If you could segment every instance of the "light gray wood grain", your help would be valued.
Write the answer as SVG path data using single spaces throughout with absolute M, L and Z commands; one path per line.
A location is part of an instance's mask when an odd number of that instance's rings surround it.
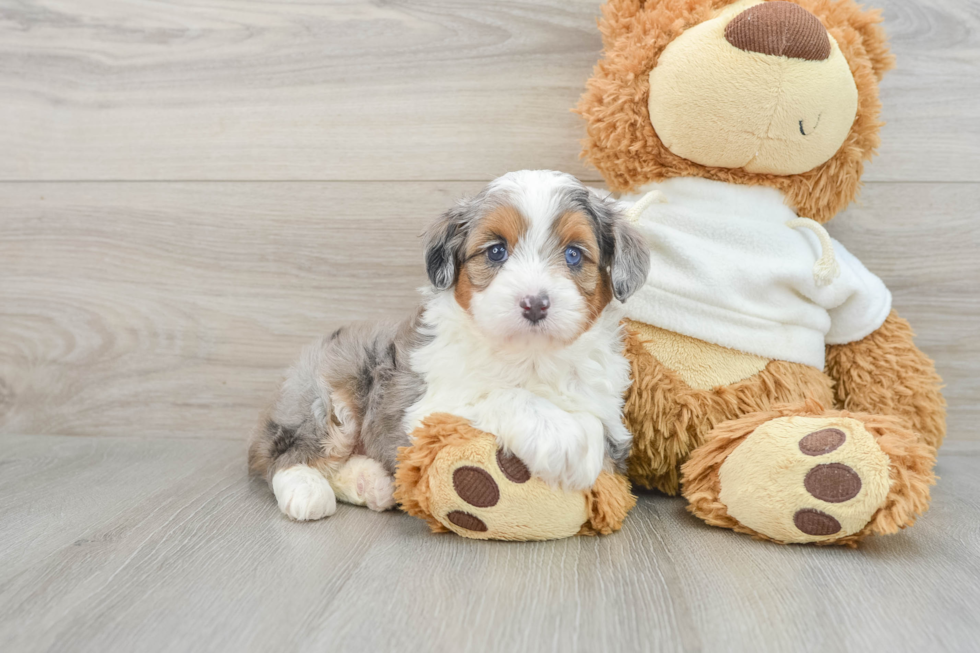
M 599 0 L 490 3 L 477 0 L 368 3 L 336 0 L 312 3 L 246 0 L 205 3 L 108 0 L 81 3 L 68 0 L 1 0 L 0 7 L 0 179 L 168 179 L 485 180 L 513 168 L 553 168 L 597 178 L 577 157 L 585 125 L 568 111 L 575 105 L 602 47 L 595 25 Z M 980 181 L 980 124 L 976 100 L 980 95 L 980 10 L 973 0 L 878 0 L 899 63 L 881 87 L 886 125 L 881 155 L 867 171 L 869 181 Z
M 886 124 L 882 131 L 880 154 L 869 167 L 864 179 L 878 181 L 979 181 L 980 176 L 980 107 L 976 100 L 980 95 L 980 58 L 976 53 L 980 43 L 980 4 L 975 0 L 875 0 L 858 4 L 882 9 L 890 47 L 897 60 L 895 69 L 887 73 L 881 85 L 882 116 Z
M 645 494 L 619 535 L 532 544 L 481 543 L 431 534 L 418 519 L 345 506 L 324 523 L 294 524 L 281 517 L 265 485 L 245 479 L 243 439 L 282 371 L 306 341 L 347 321 L 401 314 L 412 306 L 423 277 L 417 233 L 455 198 L 508 169 L 556 167 L 595 181 L 597 174 L 577 158 L 583 123 L 570 113 L 599 54 L 598 0 L 487 3 L 218 0 L 208 3 L 138 0 L 0 0 L 0 651 L 412 650 L 665 651 L 975 650 L 980 634 L 980 448 L 980 226 L 980 182 L 980 175 L 980 4 L 972 0 L 879 0 L 899 63 L 882 84 L 885 125 L 881 153 L 865 174 L 870 183 L 861 199 L 830 230 L 884 280 L 948 383 L 950 434 L 940 456 L 933 508 L 913 529 L 854 551 L 768 545 L 703 525 L 684 511 L 684 501 Z
M 839 240 L 871 270 L 883 279 L 893 293 L 893 306 L 914 328 L 918 345 L 935 360 L 946 385 L 944 393 L 949 403 L 949 438 L 980 440 L 980 317 L 980 208 L 980 184 L 876 183 L 867 185 L 856 203 L 828 225 L 828 231 Z
M 470 182 L 340 183 L 0 183 L 0 357 L 0 431 L 28 433 L 243 438 L 281 375 L 306 342 L 349 321 L 401 315 L 413 308 L 424 280 L 419 234 L 426 223 L 461 195 L 478 190 L 482 184 Z M 894 290 L 896 307 L 916 327 L 922 348 L 936 359 L 948 385 L 951 439 L 979 439 L 980 353 L 980 256 L 980 233 L 975 216 L 980 200 L 980 184 L 886 184 L 869 184 L 859 204 L 831 224 L 831 230 Z
M 242 1 L 214 3 L 42 0 L 4 4 L 0 36 L 0 83 L 5 95 L 0 112 L 0 179 L 488 179 L 518 165 L 584 171 L 578 160 L 580 122 L 571 112 L 600 49 L 597 2 L 403 2 L 387 3 Z
M 5 430 L 34 433 L 243 437 L 273 390 L 282 370 L 296 358 L 302 345 L 348 321 L 403 314 L 419 300 L 416 290 L 425 281 L 419 238 L 423 225 L 477 184 L 353 183 L 331 184 L 246 183 L 126 184 L 0 184 L 0 325 L 0 424 Z
M 872 539 L 857 551 L 768 544 L 704 525 L 684 511 L 683 500 L 644 494 L 619 535 L 541 543 L 485 543 L 429 533 L 423 522 L 399 513 L 380 514 L 343 505 L 335 516 L 318 523 L 292 523 L 280 515 L 265 485 L 245 478 L 242 446 L 228 441 L 0 435 L 0 650 L 19 652 L 53 650 L 92 651 L 483 651 L 487 650 L 584 651 L 713 651 L 974 650 L 980 631 L 980 589 L 975 580 L 980 571 L 980 450 L 977 443 L 955 443 L 942 454 L 932 510 L 914 527 L 896 536 Z

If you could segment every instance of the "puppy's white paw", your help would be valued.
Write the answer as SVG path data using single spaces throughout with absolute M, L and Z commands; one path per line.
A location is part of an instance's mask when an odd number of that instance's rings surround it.
M 524 461 L 533 474 L 551 485 L 572 491 L 589 489 L 594 483 L 602 468 L 604 449 L 602 424 L 595 416 L 585 413 L 568 413 L 557 408 L 538 422 L 533 429 L 508 443 L 511 450 Z
M 317 520 L 334 514 L 336 510 L 336 498 L 333 490 L 326 478 L 313 468 L 301 464 L 277 472 L 273 478 L 272 487 L 281 511 L 292 519 L 301 521 L 310 520 Z
M 393 496 L 394 486 L 392 479 L 386 472 L 383 476 L 379 476 L 368 474 L 361 476 L 358 481 L 359 488 L 363 485 L 363 491 L 362 495 L 365 501 L 365 505 L 372 510 L 379 511 L 384 511 L 393 507 L 395 503 Z
M 356 455 L 350 457 L 341 469 L 330 479 L 340 501 L 357 505 L 364 505 L 375 511 L 383 511 L 392 508 L 395 503 L 393 496 L 394 484 L 391 476 L 377 460 L 364 456 Z

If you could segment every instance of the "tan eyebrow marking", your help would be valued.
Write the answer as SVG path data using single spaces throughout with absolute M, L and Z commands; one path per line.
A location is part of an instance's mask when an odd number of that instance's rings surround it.
M 598 263 L 600 257 L 599 248 L 591 218 L 578 211 L 570 211 L 565 213 L 554 223 L 553 230 L 563 250 L 569 245 L 574 244 L 580 247 L 587 256 L 594 263 Z
M 519 241 L 529 229 L 529 224 L 523 215 L 512 205 L 501 205 L 479 220 L 472 232 L 466 245 L 466 256 L 461 266 L 460 273 L 454 291 L 454 295 L 458 304 L 468 311 L 474 293 L 487 287 L 501 267 L 490 262 L 483 253 L 491 243 L 503 241 L 507 246 L 509 253 L 513 251 Z
M 569 211 L 560 216 L 554 223 L 553 229 L 559 249 L 555 254 L 555 259 L 562 268 L 564 273 L 573 280 L 589 309 L 589 316 L 583 328 L 587 330 L 612 299 L 611 282 L 606 271 L 599 268 L 600 256 L 599 245 L 591 218 L 579 211 Z M 583 250 L 583 262 L 573 270 L 566 265 L 564 259 L 564 249 L 572 243 Z

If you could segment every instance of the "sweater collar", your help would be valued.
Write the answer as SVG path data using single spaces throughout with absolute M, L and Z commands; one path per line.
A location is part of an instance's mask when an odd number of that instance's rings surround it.
M 644 185 L 637 192 L 641 195 L 654 190 L 660 191 L 667 206 L 673 205 L 695 210 L 703 214 L 716 214 L 727 219 L 737 218 L 782 224 L 797 217 L 795 211 L 784 203 L 784 193 L 776 189 L 764 186 L 749 186 L 693 177 L 678 177 Z

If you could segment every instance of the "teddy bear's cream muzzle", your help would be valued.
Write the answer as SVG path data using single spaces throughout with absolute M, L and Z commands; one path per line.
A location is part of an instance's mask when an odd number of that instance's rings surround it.
M 857 115 L 857 90 L 850 69 L 835 40 L 811 13 L 792 3 L 744 0 L 722 10 L 716 17 L 686 30 L 664 50 L 650 74 L 649 113 L 654 128 L 669 151 L 702 165 L 744 169 L 749 172 L 788 175 L 806 172 L 830 159 L 842 145 Z

